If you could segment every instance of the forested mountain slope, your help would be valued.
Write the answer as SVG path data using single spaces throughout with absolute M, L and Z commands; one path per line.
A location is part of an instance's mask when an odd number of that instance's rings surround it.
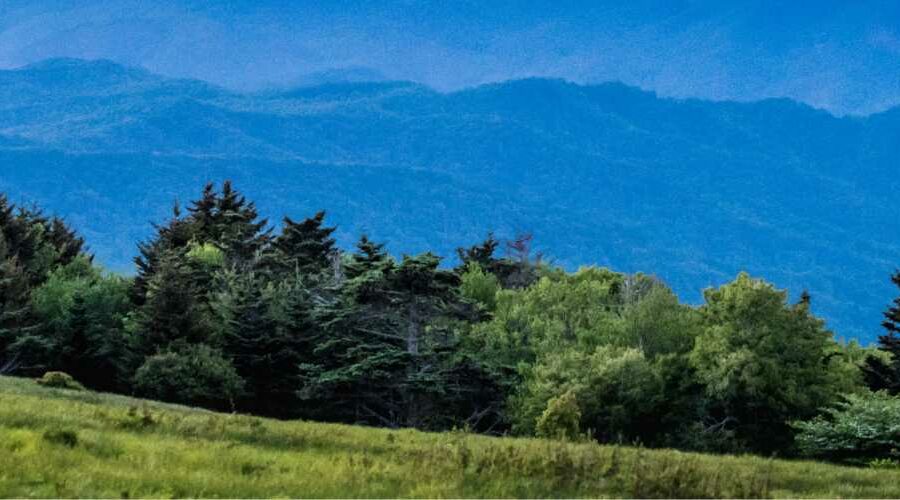
M 900 157 L 900 110 L 867 117 L 837 117 L 788 100 L 741 103 L 670 100 L 618 84 L 580 86 L 556 80 L 531 79 L 495 84 L 447 94 L 405 82 L 337 83 L 269 93 L 239 94 L 195 81 L 172 80 L 102 61 L 54 60 L 0 74 L 0 188 L 18 201 L 35 201 L 64 217 L 83 233 L 100 261 L 117 270 L 130 271 L 136 243 L 169 214 L 173 200 L 190 200 L 205 180 L 231 179 L 273 219 L 285 214 L 303 218 L 324 207 L 339 228 L 338 241 L 347 247 L 362 231 L 387 242 L 396 253 L 438 249 L 449 256 L 455 247 L 476 242 L 492 229 L 502 236 L 533 231 L 538 248 L 567 268 L 595 262 L 622 271 L 643 271 L 663 277 L 686 301 L 698 300 L 701 288 L 723 282 L 746 269 L 796 293 L 809 288 L 814 306 L 839 336 L 872 340 L 891 291 L 888 275 L 900 261 L 900 244 L 893 240 L 900 227 L 892 201 L 898 188 L 896 164 Z

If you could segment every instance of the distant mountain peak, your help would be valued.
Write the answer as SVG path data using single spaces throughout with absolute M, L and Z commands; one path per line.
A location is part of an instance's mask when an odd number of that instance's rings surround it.
M 331 96 L 351 97 L 365 95 L 374 95 L 404 89 L 418 89 L 431 91 L 431 89 L 418 83 L 405 81 L 383 81 L 341 81 L 327 82 L 310 85 L 304 85 L 274 93 L 278 97 L 293 99 L 314 98 L 321 98 Z
M 144 69 L 120 64 L 116 62 L 106 59 L 88 59 L 68 58 L 64 57 L 47 59 L 18 68 L 14 71 L 30 73 L 58 72 L 74 72 L 81 73 L 88 72 L 123 75 L 127 75 L 133 77 L 156 78 L 153 74 Z

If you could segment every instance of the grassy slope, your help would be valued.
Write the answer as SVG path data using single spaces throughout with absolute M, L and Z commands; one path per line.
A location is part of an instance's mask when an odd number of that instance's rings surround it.
M 900 497 L 900 472 L 853 469 L 807 462 L 790 462 L 747 457 L 723 457 L 527 439 L 490 438 L 459 433 L 434 434 L 304 422 L 283 422 L 245 416 L 221 414 L 119 396 L 43 388 L 29 380 L 0 377 L 0 497 L 226 496 L 231 497 L 396 497 L 685 496 Z

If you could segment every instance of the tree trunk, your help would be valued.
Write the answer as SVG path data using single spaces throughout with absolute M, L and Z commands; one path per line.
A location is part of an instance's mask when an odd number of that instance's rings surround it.
M 407 352 L 412 355 L 418 355 L 419 351 L 419 341 L 420 329 L 418 313 L 416 305 L 414 303 L 409 310 L 408 318 L 407 337 L 406 341 L 407 347 Z

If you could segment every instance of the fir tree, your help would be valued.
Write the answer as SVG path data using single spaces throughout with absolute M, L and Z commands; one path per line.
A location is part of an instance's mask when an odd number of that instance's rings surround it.
M 162 255 L 158 260 L 156 272 L 149 281 L 144 301 L 135 312 L 135 350 L 141 356 L 148 356 L 167 349 L 173 342 L 201 343 L 210 341 L 209 316 L 206 305 L 206 291 L 197 287 L 193 271 L 184 258 L 183 251 L 171 250 Z
M 239 264 L 248 262 L 261 250 L 267 245 L 270 239 L 270 231 L 263 230 L 269 222 L 265 219 L 259 220 L 259 215 L 254 203 L 247 201 L 245 197 L 233 188 L 230 181 L 225 181 L 223 185 L 221 194 L 217 200 L 211 226 L 204 235 L 208 239 L 203 239 L 199 242 L 208 242 L 217 244 L 226 251 L 227 258 L 230 262 Z
M 284 217 L 282 233 L 273 241 L 273 247 L 279 255 L 279 262 L 288 270 L 295 270 L 304 275 L 317 275 L 328 269 L 332 264 L 331 260 L 336 251 L 335 246 L 335 241 L 331 236 L 336 228 L 332 227 L 323 227 L 325 212 L 321 211 L 311 217 L 299 222 L 295 221 L 288 217 Z
M 383 272 L 393 266 L 393 261 L 384 249 L 384 244 L 379 244 L 372 241 L 364 234 L 356 244 L 357 252 L 351 256 L 350 260 L 344 267 L 344 271 L 348 279 L 355 279 L 370 271 L 376 271 Z
M 535 264 L 530 260 L 531 235 L 520 236 L 506 244 L 508 257 L 502 258 L 495 256 L 501 243 L 491 232 L 487 237 L 482 243 L 466 248 L 458 248 L 457 253 L 460 263 L 456 270 L 460 275 L 465 272 L 470 263 L 477 263 L 481 269 L 496 276 L 504 288 L 525 288 L 536 280 Z
M 311 343 L 316 326 L 312 318 L 313 310 L 309 292 L 298 278 L 276 284 L 268 283 L 250 273 L 230 276 L 229 284 L 219 297 L 219 311 L 224 321 L 224 351 L 230 358 L 239 375 L 246 381 L 245 407 L 252 412 L 279 417 L 295 417 L 299 411 L 296 393 L 299 382 L 299 367 L 310 360 Z
M 407 257 L 398 264 L 384 254 L 380 247 L 365 239 L 358 246 L 360 253 L 353 256 L 347 267 L 348 278 L 341 301 L 332 307 L 327 337 L 318 342 L 315 363 L 304 366 L 304 385 L 300 395 L 315 404 L 330 407 L 331 415 L 341 420 L 396 427 L 407 426 L 432 429 L 443 425 L 459 411 L 450 409 L 460 400 L 467 384 L 457 385 L 465 367 L 454 360 L 454 339 L 450 327 L 462 304 L 458 294 L 459 279 L 453 271 L 439 269 L 440 259 L 432 254 Z
M 866 383 L 872 391 L 885 390 L 894 395 L 900 394 L 900 297 L 893 299 L 893 304 L 885 311 L 882 325 L 887 332 L 879 337 L 878 348 L 887 354 L 888 360 L 886 361 L 874 356 L 869 356 L 862 368 Z M 891 281 L 900 288 L 900 270 L 891 276 Z
M 40 338 L 35 335 L 38 326 L 34 320 L 29 304 L 31 287 L 27 275 L 16 256 L 10 255 L 9 248 L 2 234 L 0 234 L 0 356 L 8 363 L 13 363 L 28 375 L 43 368 L 35 361 L 42 358 L 49 347 L 46 343 L 40 342 Z

